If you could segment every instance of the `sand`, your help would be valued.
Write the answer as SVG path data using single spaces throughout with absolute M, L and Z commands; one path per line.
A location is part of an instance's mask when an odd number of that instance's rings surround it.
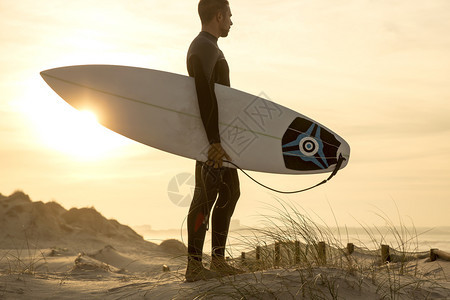
M 269 261 L 263 269 L 250 252 L 245 262 L 238 259 L 229 262 L 247 270 L 245 274 L 189 283 L 184 281 L 186 247 L 178 240 L 168 240 L 158 244 L 147 242 L 130 228 L 112 220 L 108 220 L 92 208 L 66 210 L 56 203 L 32 202 L 25 193 L 18 192 L 8 197 L 0 196 L 0 299 L 382 299 L 450 299 L 450 261 L 439 259 L 432 261 L 427 257 L 415 258 L 406 262 L 396 261 L 383 265 L 375 252 L 365 251 L 356 247 L 354 254 L 348 255 L 334 248 L 333 258 L 323 265 L 310 261 L 294 265 L 285 263 L 275 267 Z

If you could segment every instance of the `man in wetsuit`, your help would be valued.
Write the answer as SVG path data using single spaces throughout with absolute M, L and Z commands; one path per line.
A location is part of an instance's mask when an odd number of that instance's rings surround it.
M 241 271 L 228 265 L 225 261 L 225 246 L 232 214 L 240 194 L 238 177 L 236 169 L 222 167 L 223 160 L 231 160 L 221 145 L 218 122 L 218 107 L 214 87 L 215 83 L 230 86 L 229 73 L 229 68 L 224 56 L 217 44 L 218 38 L 227 36 L 231 26 L 231 11 L 227 0 L 200 0 L 198 10 L 202 24 L 202 30 L 190 45 L 187 56 L 187 67 L 189 75 L 195 78 L 195 84 L 200 112 L 205 131 L 210 144 L 208 151 L 208 161 L 204 163 L 196 161 L 195 180 L 196 184 L 193 198 L 188 215 L 188 264 L 185 277 L 187 281 L 193 281 L 240 273 Z M 212 210 L 212 258 L 210 270 L 203 267 L 202 260 L 202 251 L 206 232 L 209 225 L 209 217 Z

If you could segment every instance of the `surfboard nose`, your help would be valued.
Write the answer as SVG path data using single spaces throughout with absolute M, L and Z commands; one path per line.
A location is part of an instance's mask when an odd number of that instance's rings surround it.
M 341 168 L 343 168 L 348 164 L 350 156 L 350 147 L 348 143 L 344 140 L 340 140 L 341 144 L 338 149 L 337 153 L 337 157 L 338 159 L 341 155 L 344 159 L 345 157 L 345 161 L 342 164 Z
M 55 68 L 44 70 L 40 72 L 41 77 L 46 81 L 46 78 L 54 76 L 56 76 L 59 69 L 60 70 L 64 68 L 65 67 L 58 67 L 60 68 Z

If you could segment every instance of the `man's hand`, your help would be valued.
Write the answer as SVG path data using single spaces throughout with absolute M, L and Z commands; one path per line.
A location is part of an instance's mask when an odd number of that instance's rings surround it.
M 208 161 L 210 162 L 206 163 L 210 166 L 212 166 L 215 168 L 221 168 L 223 164 L 223 159 L 225 159 L 231 161 L 230 157 L 225 151 L 222 147 L 220 143 L 215 143 L 210 145 L 210 147 L 208 151 Z

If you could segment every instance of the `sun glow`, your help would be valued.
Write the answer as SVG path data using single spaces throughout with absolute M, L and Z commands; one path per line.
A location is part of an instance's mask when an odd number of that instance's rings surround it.
M 35 87 L 33 95 L 28 94 L 23 97 L 20 106 L 20 110 L 26 114 L 28 119 L 32 122 L 34 127 L 38 134 L 37 138 L 47 147 L 71 156 L 73 158 L 79 160 L 98 160 L 114 154 L 115 150 L 131 143 L 130 140 L 105 128 L 98 123 L 97 116 L 91 111 L 86 110 L 78 111 L 70 106 L 57 96 L 49 92 L 44 85 Z
M 98 124 L 98 121 L 96 116 L 93 112 L 86 110 L 79 112 L 79 117 L 82 122 L 87 125 L 91 126 L 95 124 Z
M 47 127 L 43 134 L 47 143 L 55 149 L 71 155 L 79 159 L 100 159 L 116 148 L 126 143 L 126 140 L 104 128 L 98 123 L 96 115 L 90 111 L 78 111 L 74 110 L 70 113 L 67 113 L 64 122 L 58 126 L 47 126 L 50 124 L 43 124 L 43 127 Z

